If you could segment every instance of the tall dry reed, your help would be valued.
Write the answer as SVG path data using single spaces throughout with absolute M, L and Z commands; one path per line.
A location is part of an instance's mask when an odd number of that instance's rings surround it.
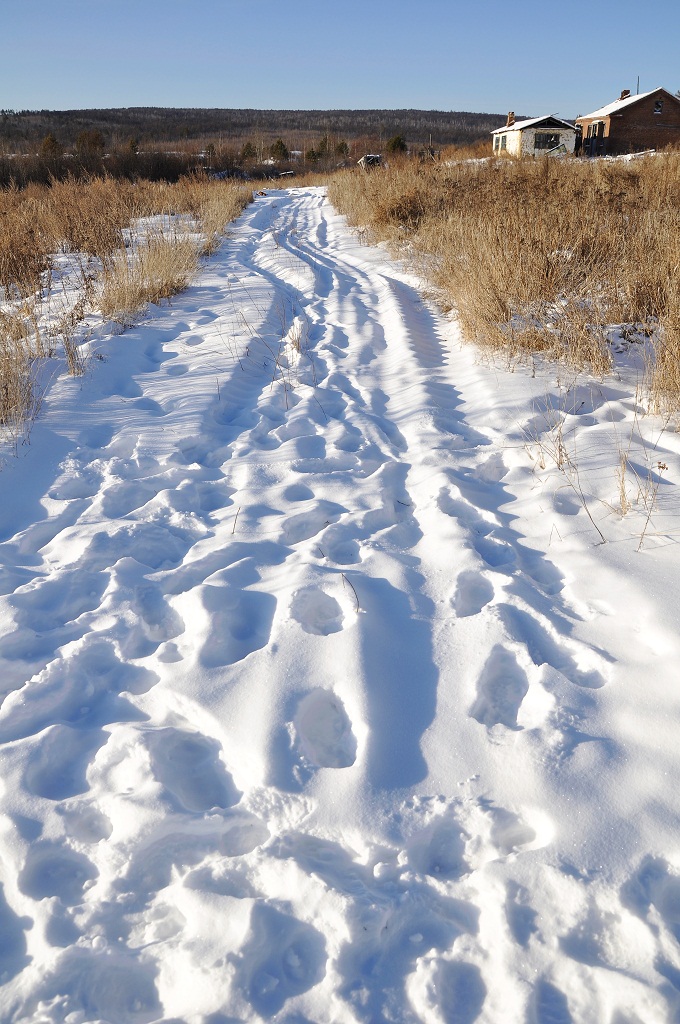
M 536 352 L 601 372 L 611 363 L 606 330 L 610 324 L 640 324 L 653 331 L 659 346 L 651 384 L 657 402 L 680 408 L 680 153 L 672 152 L 628 162 L 541 159 L 535 161 L 493 160 L 424 165 L 409 164 L 365 174 L 353 171 L 334 176 L 329 187 L 330 200 L 355 224 L 367 228 L 371 236 L 400 245 L 407 241 L 420 273 L 436 288 L 442 302 L 455 309 L 466 337 L 518 357 Z

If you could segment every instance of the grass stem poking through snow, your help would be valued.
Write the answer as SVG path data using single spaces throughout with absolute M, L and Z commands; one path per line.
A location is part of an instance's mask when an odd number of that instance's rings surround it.
M 652 513 L 656 505 L 656 501 L 660 484 L 661 484 L 663 472 L 667 471 L 668 467 L 666 463 L 659 461 L 656 465 L 657 472 L 654 476 L 650 470 L 650 477 L 651 491 L 648 497 L 647 504 L 647 517 L 640 538 L 637 551 L 641 550 L 646 532 L 647 532 L 651 519 Z
M 344 584 L 349 585 L 354 595 L 356 603 L 356 612 L 358 613 L 360 610 L 360 604 L 357 592 L 354 586 L 345 573 L 341 573 Z

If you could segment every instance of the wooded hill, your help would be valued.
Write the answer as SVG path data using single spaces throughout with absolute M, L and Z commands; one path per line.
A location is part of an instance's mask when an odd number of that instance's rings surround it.
M 489 132 L 503 122 L 506 115 L 458 111 L 385 110 L 278 110 L 133 107 L 129 108 L 56 111 L 0 111 L 0 145 L 5 150 L 28 151 L 37 147 L 46 135 L 51 134 L 66 148 L 72 147 L 81 132 L 95 130 L 101 132 L 108 146 L 115 146 L 132 137 L 144 145 L 216 138 L 227 144 L 253 136 L 273 137 L 294 134 L 302 138 L 331 134 L 350 140 L 360 137 L 386 139 L 401 134 L 409 144 L 458 145 L 469 144 L 488 136 Z

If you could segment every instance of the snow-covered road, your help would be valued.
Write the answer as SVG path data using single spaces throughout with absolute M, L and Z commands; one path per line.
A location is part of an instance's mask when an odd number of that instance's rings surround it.
M 0 473 L 0 688 L 0 788 L 0 1018 L 4 1021 L 224 1024 L 228 1021 L 354 1022 L 651 1024 L 680 1019 L 680 832 L 678 825 L 677 555 L 673 544 L 638 553 L 614 523 L 616 544 L 601 548 L 574 486 L 543 487 L 525 441 L 546 387 L 529 374 L 484 367 L 384 250 L 361 245 L 318 189 L 290 190 L 258 196 L 192 288 L 120 338 L 103 333 L 85 379 L 54 381 L 28 449 Z M 599 401 L 583 386 L 577 411 L 597 448 L 598 429 L 626 402 L 611 390 Z M 678 471 L 678 442 L 657 449 L 670 477 Z

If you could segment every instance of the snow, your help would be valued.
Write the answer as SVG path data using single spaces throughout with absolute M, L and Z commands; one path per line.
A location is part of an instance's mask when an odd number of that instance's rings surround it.
M 8 1022 L 357 1022 L 663 1022 L 680 1014 L 680 845 L 678 839 L 678 497 L 680 439 L 641 404 L 642 341 L 619 337 L 616 373 L 602 381 L 550 367 L 503 367 L 461 343 L 456 324 L 424 299 L 406 269 L 352 233 L 318 188 L 268 191 L 257 197 L 192 287 L 122 336 L 94 327 L 86 376 L 53 380 L 27 446 L 7 455 L 0 477 L 0 593 L 1 771 L 0 1018 Z
M 519 121 L 515 121 L 510 125 L 505 125 L 492 131 L 491 134 L 503 133 L 513 131 L 523 130 L 533 126 L 538 126 L 547 121 L 558 122 L 565 128 L 575 130 L 573 124 L 560 118 L 553 114 L 549 114 L 533 118 Z
M 588 114 L 579 116 L 579 120 L 604 117 L 616 113 L 620 110 L 649 96 L 659 91 L 658 88 L 645 93 L 631 95 L 622 99 L 618 99 Z

